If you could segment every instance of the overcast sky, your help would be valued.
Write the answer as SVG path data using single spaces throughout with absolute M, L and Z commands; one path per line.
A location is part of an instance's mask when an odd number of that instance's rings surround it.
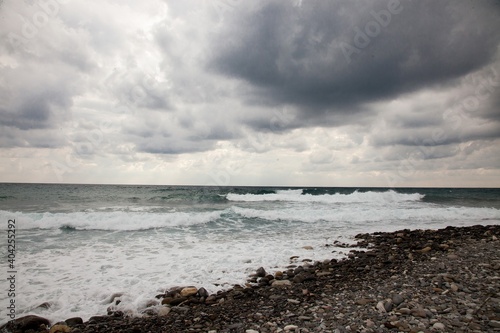
M 326 1 L 307 0 L 255 1 L 231 0 L 134 1 L 129 0 L 0 0 L 0 182 L 27 182 L 225 185 L 361 186 L 477 186 L 500 187 L 500 1 L 416 1 L 406 0 Z

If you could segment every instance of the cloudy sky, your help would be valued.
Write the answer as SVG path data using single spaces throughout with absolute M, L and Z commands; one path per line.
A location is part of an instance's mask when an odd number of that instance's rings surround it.
M 254 1 L 232 0 L 135 1 L 129 0 L 0 0 L 0 182 L 120 183 L 139 184 L 350 186 L 500 186 L 500 1 L 462 1 L 360 0 L 356 1 L 274 0 Z

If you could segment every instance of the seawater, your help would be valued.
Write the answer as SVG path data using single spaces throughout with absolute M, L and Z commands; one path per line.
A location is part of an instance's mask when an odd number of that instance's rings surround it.
M 112 294 L 121 294 L 117 309 L 130 314 L 140 314 L 153 297 L 171 287 L 191 285 L 203 287 L 212 292 L 246 282 L 248 275 L 261 265 L 271 272 L 282 269 L 289 264 L 290 256 L 299 256 L 299 261 L 303 259 L 321 260 L 345 256 L 345 249 L 328 247 L 335 241 L 351 242 L 357 233 L 408 229 L 500 223 L 500 189 L 355 188 L 204 187 L 25 184 L 0 184 L 0 216 L 4 253 L 1 264 L 3 291 L 0 295 L 1 323 L 8 321 L 7 308 L 10 299 L 7 294 L 7 220 L 16 220 L 16 315 L 38 314 L 54 322 L 77 316 L 86 320 L 93 315 L 105 314 Z M 47 309 L 38 306 L 46 302 L 52 305 Z M 314 250 L 305 250 L 304 246 L 311 246 Z

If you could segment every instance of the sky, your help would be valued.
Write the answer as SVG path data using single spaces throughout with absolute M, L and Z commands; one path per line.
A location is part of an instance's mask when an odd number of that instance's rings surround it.
M 345 1 L 289 0 L 201 0 L 165 1 L 99 0 L 0 0 L 0 182 L 88 183 L 186 185 L 445 187 L 500 187 L 500 1 L 370 0 Z

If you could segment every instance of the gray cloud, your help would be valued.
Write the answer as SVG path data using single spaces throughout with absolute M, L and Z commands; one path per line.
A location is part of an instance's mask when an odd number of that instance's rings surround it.
M 369 179 L 398 169 L 402 163 L 415 162 L 415 170 L 492 169 L 488 179 L 498 174 L 498 145 L 500 134 L 500 8 L 498 1 L 430 0 L 291 1 L 267 0 L 152 2 L 115 1 L 83 2 L 78 0 L 62 6 L 19 45 L 8 40 L 11 32 L 23 37 L 23 22 L 33 23 L 33 15 L 43 13 L 42 2 L 5 1 L 0 9 L 0 136 L 0 148 L 21 166 L 35 174 L 35 158 L 46 158 L 45 165 L 58 160 L 67 174 L 83 175 L 107 166 L 110 175 L 121 172 L 125 180 L 136 171 L 136 179 L 156 179 L 155 170 L 192 168 L 193 173 L 209 172 L 221 167 L 242 184 L 250 177 L 257 183 L 263 179 L 286 179 L 295 184 L 298 171 L 305 182 L 320 183 L 334 173 L 343 179 Z M 271 171 L 262 178 L 258 171 L 265 165 Z M 206 179 L 202 173 L 191 179 Z
M 231 24 L 219 37 L 214 47 L 217 51 L 208 67 L 219 73 L 244 80 L 253 86 L 255 95 L 251 102 L 258 100 L 267 105 L 290 103 L 299 106 L 311 117 L 319 111 L 338 113 L 352 112 L 356 106 L 368 102 L 386 99 L 433 85 L 437 87 L 451 83 L 455 79 L 489 64 L 497 51 L 500 36 L 497 32 L 500 28 L 497 18 L 500 13 L 500 6 L 494 2 L 486 2 L 480 7 L 469 1 L 420 1 L 416 2 L 402 1 L 384 27 L 377 23 L 376 13 L 388 12 L 389 1 L 326 2 L 322 1 L 304 1 L 301 7 L 293 7 L 290 2 L 271 1 L 253 11 L 240 11 Z M 346 58 L 343 49 L 347 43 L 358 50 Z M 369 37 L 365 31 L 371 32 L 374 37 Z M 380 31 L 373 29 L 378 24 Z

